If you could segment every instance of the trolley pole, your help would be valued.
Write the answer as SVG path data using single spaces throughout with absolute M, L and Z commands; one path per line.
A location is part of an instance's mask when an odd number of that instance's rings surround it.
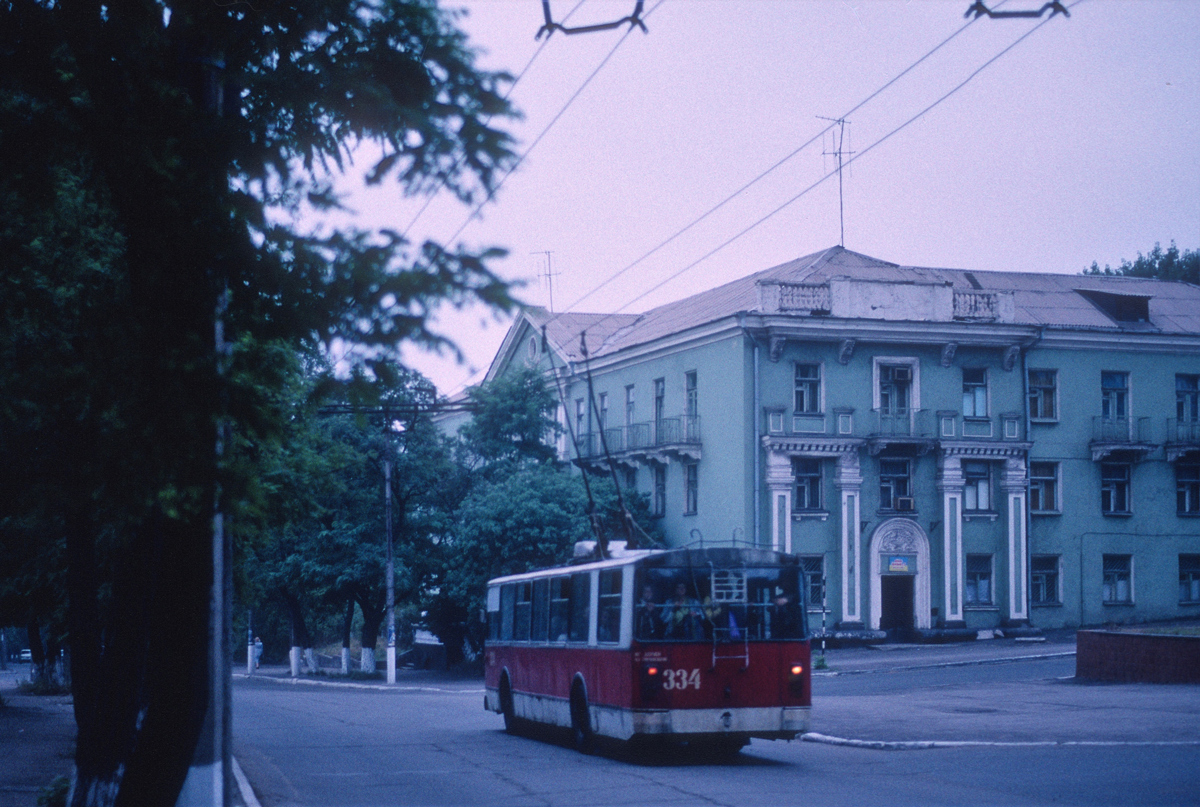
M 385 511 L 387 548 L 386 553 L 386 620 L 387 642 L 387 683 L 396 684 L 396 642 L 394 596 L 394 572 L 391 481 L 392 463 L 390 457 L 384 462 L 385 478 Z

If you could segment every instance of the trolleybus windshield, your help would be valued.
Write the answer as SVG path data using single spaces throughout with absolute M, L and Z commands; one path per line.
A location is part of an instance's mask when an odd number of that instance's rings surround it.
M 689 567 L 648 567 L 640 569 L 635 588 L 637 595 L 634 636 L 642 642 L 679 641 L 726 641 L 730 642 L 796 640 L 807 638 L 806 610 L 803 603 L 799 569 L 793 566 L 721 568 L 697 565 Z

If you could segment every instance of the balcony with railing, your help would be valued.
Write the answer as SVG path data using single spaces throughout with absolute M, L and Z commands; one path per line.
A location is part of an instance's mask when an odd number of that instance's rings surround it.
M 1150 440 L 1149 417 L 1133 418 L 1114 418 L 1095 416 L 1093 420 L 1092 437 L 1090 445 L 1093 460 L 1098 461 L 1115 454 L 1141 459 L 1157 447 Z
M 873 409 L 868 444 L 872 454 L 876 454 L 890 446 L 911 446 L 923 452 L 932 449 L 935 443 L 935 435 L 933 421 L 933 413 L 928 410 L 905 408 L 907 409 Z
M 604 459 L 606 446 L 609 455 L 621 461 L 643 461 L 674 456 L 680 458 L 699 459 L 701 443 L 699 416 L 686 415 L 606 429 L 602 439 L 599 431 L 580 435 L 578 441 L 580 459 L 593 461 Z
M 1193 452 L 1200 452 L 1200 420 L 1180 418 L 1171 418 L 1166 420 L 1166 442 L 1165 447 L 1168 461 L 1173 462 L 1184 455 Z

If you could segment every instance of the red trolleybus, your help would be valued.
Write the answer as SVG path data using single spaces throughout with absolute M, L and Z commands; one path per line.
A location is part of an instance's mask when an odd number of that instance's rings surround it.
M 803 577 L 797 557 L 763 549 L 723 547 L 617 551 L 614 558 L 498 578 L 488 582 L 487 600 L 489 638 L 485 650 L 485 708 L 503 714 L 509 732 L 521 721 L 571 728 L 580 749 L 588 749 L 596 737 L 630 740 L 664 738 L 733 753 L 754 738 L 790 739 L 807 730 L 811 700 L 810 656 Z

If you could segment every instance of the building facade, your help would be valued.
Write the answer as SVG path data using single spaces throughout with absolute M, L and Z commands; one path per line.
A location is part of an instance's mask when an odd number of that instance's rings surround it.
M 745 542 L 800 554 L 809 577 L 810 606 L 839 632 L 931 635 L 1170 619 L 1200 614 L 1200 289 L 1186 284 L 1125 278 L 964 271 L 898 266 L 836 247 L 639 315 L 564 314 L 528 308 L 514 324 L 489 372 L 493 377 L 519 362 L 538 365 L 560 392 L 564 458 L 589 471 L 617 472 L 625 485 L 647 494 L 671 544 Z

